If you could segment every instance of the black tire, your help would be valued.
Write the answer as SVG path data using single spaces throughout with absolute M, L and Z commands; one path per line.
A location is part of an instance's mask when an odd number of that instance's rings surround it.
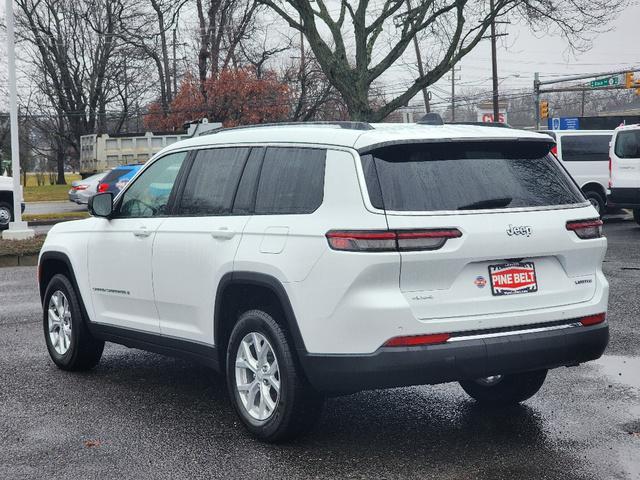
M 635 208 L 637 209 L 633 209 L 633 218 L 636 223 L 640 225 L 640 209 Z
M 513 405 L 524 401 L 530 398 L 537 393 L 543 384 L 547 374 L 547 370 L 535 371 L 503 376 L 495 383 L 487 385 L 478 380 L 462 381 L 459 383 L 465 392 L 479 403 L 491 406 L 502 406 Z
M 584 192 L 585 197 L 591 202 L 598 212 L 601 217 L 605 211 L 605 206 L 606 204 L 604 199 L 601 194 L 592 190 Z
M 88 370 L 94 367 L 99 363 L 104 347 L 104 341 L 95 339 L 89 331 L 79 303 L 78 296 L 68 278 L 62 274 L 56 274 L 49 282 L 45 292 L 43 304 L 43 326 L 45 339 L 49 353 L 54 363 L 63 370 L 74 371 Z M 54 345 L 49 330 L 49 306 L 51 298 L 56 292 L 61 292 L 67 300 L 70 317 L 67 323 L 71 324 L 70 342 L 67 350 L 59 354 Z
M 289 440 L 310 430 L 319 417 L 325 398 L 313 389 L 305 379 L 294 355 L 292 347 L 285 332 L 269 313 L 261 310 L 250 310 L 240 315 L 229 338 L 226 361 L 227 384 L 232 404 L 243 424 L 251 434 L 262 441 L 275 442 Z M 254 332 L 262 335 L 269 342 L 277 361 L 279 372 L 280 392 L 270 416 L 262 421 L 252 417 L 243 403 L 236 385 L 236 356 L 242 341 L 246 336 Z
M 9 222 L 14 220 L 13 208 L 12 205 L 6 202 L 0 202 L 0 230 L 4 230 L 8 228 Z M 9 219 L 7 222 L 7 218 Z

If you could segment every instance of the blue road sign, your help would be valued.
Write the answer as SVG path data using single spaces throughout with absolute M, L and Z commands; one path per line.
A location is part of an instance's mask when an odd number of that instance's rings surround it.
M 580 122 L 578 117 L 554 117 L 548 119 L 548 128 L 552 130 L 579 130 L 580 126 Z

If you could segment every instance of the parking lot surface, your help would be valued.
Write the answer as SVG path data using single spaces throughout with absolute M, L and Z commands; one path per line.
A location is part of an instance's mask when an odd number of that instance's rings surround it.
M 365 392 L 329 400 L 318 426 L 306 437 L 285 445 L 261 445 L 246 434 L 233 413 L 222 378 L 195 364 L 109 344 L 97 369 L 82 374 L 59 371 L 49 359 L 43 340 L 41 314 L 34 267 L 0 268 L 0 478 L 14 479 L 111 478 L 117 479 L 150 478 L 297 478 L 578 479 L 640 479 L 640 227 L 632 222 L 606 224 L 605 233 L 610 241 L 604 269 L 611 284 L 609 319 L 611 331 L 610 346 L 601 360 L 577 367 L 553 370 L 539 393 L 520 407 L 498 410 L 480 408 L 455 384 Z
M 51 214 L 58 213 L 81 212 L 86 211 L 87 209 L 86 205 L 79 205 L 70 201 L 63 201 L 33 202 L 27 202 L 25 205 L 25 214 Z

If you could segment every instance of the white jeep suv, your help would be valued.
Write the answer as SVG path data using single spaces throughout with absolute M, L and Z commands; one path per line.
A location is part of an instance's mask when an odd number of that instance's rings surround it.
M 608 284 L 600 268 L 607 245 L 597 213 L 549 151 L 554 141 L 545 135 L 495 127 L 419 124 L 373 125 L 354 123 L 280 125 L 233 128 L 176 143 L 155 155 L 114 200 L 110 193 L 96 195 L 89 205 L 94 218 L 58 224 L 50 231 L 40 255 L 39 276 L 46 344 L 54 363 L 65 370 L 89 369 L 99 362 L 105 341 L 195 360 L 226 374 L 231 400 L 243 424 L 256 436 L 269 442 L 289 438 L 309 428 L 318 415 L 325 396 L 378 388 L 457 381 L 478 403 L 507 404 L 523 401 L 538 392 L 550 368 L 574 365 L 600 357 L 608 342 L 607 306 Z

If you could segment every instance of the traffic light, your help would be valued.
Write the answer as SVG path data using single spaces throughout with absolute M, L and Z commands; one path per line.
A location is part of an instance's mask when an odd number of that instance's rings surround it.
M 540 118 L 545 119 L 549 118 L 549 106 L 548 101 L 541 101 L 540 104 Z
M 625 75 L 625 88 L 633 88 L 634 84 L 634 72 L 626 72 Z

